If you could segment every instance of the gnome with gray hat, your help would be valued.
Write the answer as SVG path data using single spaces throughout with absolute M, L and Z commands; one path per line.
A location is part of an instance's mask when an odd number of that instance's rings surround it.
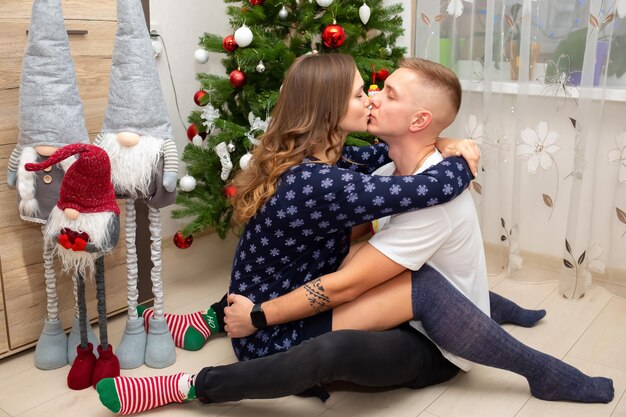
M 19 96 L 19 134 L 17 145 L 11 154 L 8 166 L 7 181 L 9 187 L 17 189 L 19 214 L 22 220 L 44 225 L 58 200 L 63 175 L 76 158 L 71 157 L 40 172 L 30 172 L 25 170 L 26 163 L 42 163 L 60 147 L 74 143 L 90 143 L 85 125 L 82 103 L 79 96 L 60 0 L 34 0 L 29 31 L 23 63 Z M 47 297 L 47 316 L 44 322 L 44 328 L 35 349 L 35 365 L 41 369 L 55 369 L 65 365 L 75 357 L 76 349 L 68 350 L 68 341 L 58 314 L 58 301 L 55 272 L 53 266 L 52 246 L 44 244 L 43 251 L 45 281 Z M 76 310 L 71 336 L 74 340 L 78 340 L 78 311 Z M 97 341 L 96 337 L 89 327 L 89 341 Z
M 173 340 L 164 317 L 163 290 L 161 275 L 161 226 L 160 209 L 175 203 L 178 168 L 178 155 L 161 88 L 152 46 L 140 0 L 118 0 L 117 5 L 118 26 L 113 53 L 109 96 L 102 130 L 94 143 L 105 150 L 110 157 L 113 183 L 117 194 L 126 198 L 126 212 L 125 227 L 127 251 L 128 313 L 126 328 L 117 353 L 122 368 L 129 369 L 145 364 L 155 368 L 162 368 L 175 363 L 175 350 Z M 135 238 L 136 230 L 136 218 L 134 201 L 141 198 L 148 205 L 151 237 L 151 260 L 153 265 L 151 275 L 155 315 L 150 318 L 147 337 L 145 332 L 144 321 L 137 313 L 138 298 L 137 281 L 138 273 Z

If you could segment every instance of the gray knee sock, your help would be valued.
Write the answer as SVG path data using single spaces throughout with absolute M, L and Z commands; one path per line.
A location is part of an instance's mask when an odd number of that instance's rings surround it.
M 421 321 L 430 338 L 442 348 L 454 354 L 474 362 L 515 372 L 527 378 L 533 396 L 546 400 L 562 400 L 595 403 L 608 403 L 613 399 L 614 393 L 612 380 L 601 377 L 590 377 L 562 361 L 524 345 L 504 330 L 480 310 L 435 270 L 426 265 L 419 271 L 413 272 L 412 287 L 412 297 L 414 317 Z
M 544 309 L 538 310 L 532 310 L 523 308 L 512 301 L 490 291 L 489 293 L 490 301 L 490 317 L 499 324 L 510 323 L 526 327 L 532 327 L 547 314 Z

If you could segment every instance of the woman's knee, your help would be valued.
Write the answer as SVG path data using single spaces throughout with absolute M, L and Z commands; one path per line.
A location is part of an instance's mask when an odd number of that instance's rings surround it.
M 330 382 L 342 376 L 345 372 L 346 368 L 350 368 L 355 361 L 358 361 L 359 353 L 358 331 L 348 330 L 340 330 L 327 333 L 304 343 L 310 343 L 309 347 L 308 358 L 312 366 L 316 369 L 321 383 Z
M 348 330 L 338 330 L 321 335 L 310 341 L 315 343 L 314 344 L 312 352 L 318 362 L 331 363 L 343 358 L 345 359 L 346 354 L 355 349 L 355 334 L 360 331 Z

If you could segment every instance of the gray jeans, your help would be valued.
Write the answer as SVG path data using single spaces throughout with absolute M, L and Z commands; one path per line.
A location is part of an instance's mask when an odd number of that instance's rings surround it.
M 458 368 L 445 359 L 435 345 L 420 333 L 405 325 L 398 328 L 381 332 L 372 332 L 348 330 L 330 332 L 306 341 L 284 352 L 257 359 L 221 366 L 203 368 L 196 377 L 195 387 L 198 399 L 205 403 L 271 398 L 304 393 L 315 394 L 325 401 L 321 385 L 337 381 L 344 381 L 367 387 L 402 387 L 419 388 L 447 381 L 458 373 Z

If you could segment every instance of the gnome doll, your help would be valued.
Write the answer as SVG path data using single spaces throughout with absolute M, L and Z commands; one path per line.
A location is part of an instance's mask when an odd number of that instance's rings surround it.
M 100 148 L 87 144 L 73 144 L 62 147 L 41 163 L 29 163 L 24 167 L 28 171 L 38 171 L 43 170 L 74 155 L 79 154 L 78 159 L 68 168 L 61 185 L 58 202 L 52 209 L 44 230 L 44 241 L 53 248 L 53 253 L 59 257 L 64 270 L 76 275 L 76 289 L 80 328 L 80 344 L 71 347 L 78 351 L 67 378 L 69 388 L 80 390 L 96 384 L 101 378 L 119 376 L 120 372 L 119 362 L 108 342 L 104 274 L 104 255 L 113 249 L 119 239 L 119 211 L 111 179 L 111 173 L 108 155 Z M 87 339 L 87 318 L 84 285 L 84 277 L 95 276 L 97 290 L 98 316 L 101 343 L 97 346 L 98 358 L 93 354 L 93 344 Z
M 18 189 L 19 214 L 22 220 L 45 224 L 52 209 L 58 200 L 61 182 L 65 172 L 75 159 L 70 158 L 51 165 L 43 172 L 29 172 L 24 169 L 25 164 L 43 162 L 58 148 L 71 143 L 90 143 L 84 119 L 82 103 L 79 96 L 60 0 L 34 0 L 29 32 L 23 63 L 19 96 L 19 134 L 17 145 L 11 154 L 8 166 L 7 181 L 9 187 Z M 44 246 L 43 251 L 45 284 L 47 296 L 47 316 L 35 350 L 35 365 L 41 369 L 54 369 L 68 364 L 68 344 L 66 335 L 58 314 L 58 301 L 51 247 Z M 79 322 L 75 319 L 71 335 L 75 338 Z M 90 328 L 89 339 L 97 340 Z M 75 350 L 69 354 L 72 361 Z
M 167 367 L 175 362 L 175 350 L 173 340 L 164 317 L 163 290 L 161 275 L 161 224 L 160 209 L 175 203 L 178 166 L 178 155 L 161 88 L 151 43 L 140 0 L 118 0 L 117 5 L 118 26 L 112 60 L 109 97 L 102 130 L 94 142 L 107 152 L 111 160 L 112 178 L 116 193 L 126 199 L 126 212 L 125 227 L 127 251 L 128 297 L 128 315 L 125 331 L 117 352 L 122 368 L 129 369 L 145 364 L 155 368 Z M 136 218 L 134 202 L 138 199 L 144 200 L 148 206 L 151 238 L 151 259 L 153 266 L 151 271 L 152 289 L 154 297 L 154 316 L 145 322 L 137 313 L 138 299 L 137 279 L 138 273 L 135 238 L 136 234 Z

